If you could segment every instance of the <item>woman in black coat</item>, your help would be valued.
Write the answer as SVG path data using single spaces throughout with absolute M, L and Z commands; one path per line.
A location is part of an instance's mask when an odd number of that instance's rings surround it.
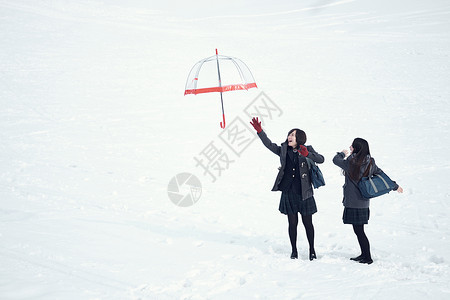
M 355 138 L 350 148 L 350 156 L 348 150 L 344 150 L 336 154 L 332 162 L 342 169 L 345 176 L 345 183 L 343 187 L 344 196 L 343 201 L 344 208 L 343 219 L 344 224 L 352 224 L 355 235 L 356 234 L 361 250 L 361 255 L 350 259 L 362 263 L 371 264 L 373 261 L 371 257 L 369 241 L 364 231 L 364 224 L 368 224 L 370 209 L 369 211 L 370 200 L 363 197 L 358 187 L 358 183 L 362 177 L 382 172 L 382 170 L 375 164 L 375 160 L 371 157 L 368 142 L 360 138 Z M 401 193 L 404 190 L 397 184 L 394 189 Z
M 305 229 L 309 245 L 309 260 L 317 259 L 314 247 L 314 228 L 312 222 L 312 215 L 317 212 L 317 208 L 313 194 L 313 190 L 308 169 L 308 165 L 305 157 L 309 158 L 315 162 L 320 163 L 324 163 L 324 157 L 315 151 L 312 146 L 305 146 L 306 138 L 305 132 L 299 129 L 293 129 L 289 131 L 286 141 L 279 146 L 271 141 L 262 129 L 258 118 L 253 118 L 251 123 L 257 132 L 262 142 L 267 148 L 280 157 L 281 166 L 275 181 L 272 191 L 282 191 L 279 207 L 280 212 L 288 216 L 288 228 L 289 236 L 292 248 L 291 259 L 298 259 L 298 254 L 296 244 L 297 236 L 298 214 L 300 212 Z

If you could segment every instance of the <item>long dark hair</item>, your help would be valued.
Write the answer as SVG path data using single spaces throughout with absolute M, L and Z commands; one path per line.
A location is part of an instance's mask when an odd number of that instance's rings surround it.
M 307 139 L 306 134 L 303 130 L 297 128 L 293 128 L 295 129 L 291 129 L 288 133 L 288 137 L 293 131 L 296 131 L 296 137 L 297 147 L 295 148 L 299 149 L 300 145 L 304 145 L 305 144 Z M 286 138 L 286 142 L 288 141 Z
M 352 157 L 349 162 L 349 177 L 355 181 L 359 181 L 360 179 L 360 170 L 362 165 L 364 161 L 369 154 L 370 157 L 370 152 L 369 145 L 367 141 L 361 138 L 355 138 L 352 144 L 353 150 Z

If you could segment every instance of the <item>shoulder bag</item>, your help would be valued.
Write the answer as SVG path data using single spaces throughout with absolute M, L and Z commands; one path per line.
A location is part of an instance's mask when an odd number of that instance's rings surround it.
M 313 186 L 316 189 L 320 187 L 325 185 L 325 183 L 323 175 L 321 171 L 314 161 L 309 158 L 305 157 L 307 161 L 310 175 L 310 179 Z
M 396 185 L 395 182 L 390 179 L 388 175 L 387 175 L 382 171 L 376 174 L 370 174 L 370 170 L 368 176 L 362 177 L 358 183 L 358 187 L 362 194 L 364 198 L 372 198 L 380 196 L 388 193 L 394 189 Z M 368 169 L 371 168 L 372 160 L 368 167 Z

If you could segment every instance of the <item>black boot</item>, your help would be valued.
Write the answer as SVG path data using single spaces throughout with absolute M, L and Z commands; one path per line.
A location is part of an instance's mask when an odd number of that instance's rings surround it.
M 293 250 L 290 257 L 292 259 L 298 259 L 298 254 L 297 250 Z
M 360 260 L 359 263 L 368 264 L 369 264 L 369 265 L 373 263 L 373 260 L 370 258 L 364 258 Z
M 312 250 L 310 250 L 309 256 L 309 260 L 311 261 L 318 258 L 316 256 L 315 250 L 310 251 Z
M 361 254 L 362 255 L 360 255 L 356 257 L 351 258 L 349 259 L 355 261 L 359 262 L 365 257 Z

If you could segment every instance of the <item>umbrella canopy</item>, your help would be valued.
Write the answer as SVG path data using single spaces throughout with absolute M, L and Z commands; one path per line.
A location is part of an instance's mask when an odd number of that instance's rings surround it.
M 191 94 L 198 94 L 214 92 L 219 92 L 221 96 L 223 118 L 223 122 L 220 127 L 225 128 L 225 116 L 223 106 L 223 100 L 222 93 L 224 92 L 238 90 L 247 90 L 251 88 L 258 88 L 251 72 L 245 63 L 239 59 L 234 57 L 219 55 L 216 48 L 216 55 L 203 59 L 196 63 L 191 70 L 186 81 L 185 91 L 184 95 Z
M 236 90 L 246 90 L 257 87 L 256 83 L 251 72 L 245 63 L 238 58 L 220 55 L 215 55 L 210 57 L 203 59 L 195 64 L 191 70 L 187 79 L 185 89 L 185 95 L 190 94 L 197 94 L 213 92 L 224 92 Z M 217 60 L 219 61 L 222 72 L 226 75 L 232 75 L 235 80 L 239 78 L 239 81 L 224 85 L 219 83 L 215 86 L 203 86 L 203 84 L 199 84 L 199 75 L 202 68 L 207 68 L 209 64 L 217 65 Z M 234 74 L 231 69 L 229 73 L 224 73 L 225 68 L 230 67 L 235 67 Z M 209 81 L 203 80 L 205 84 Z M 226 78 L 221 78 L 225 82 Z M 200 81 L 202 81 L 201 77 Z

